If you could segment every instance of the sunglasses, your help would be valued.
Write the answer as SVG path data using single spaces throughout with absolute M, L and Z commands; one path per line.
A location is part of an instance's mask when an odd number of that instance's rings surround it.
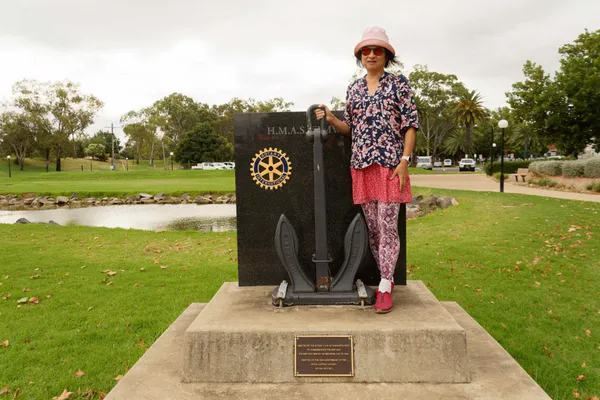
M 385 52 L 385 50 L 383 48 L 379 47 L 365 47 L 361 49 L 361 52 L 363 56 L 368 56 L 373 52 L 375 56 L 382 56 Z

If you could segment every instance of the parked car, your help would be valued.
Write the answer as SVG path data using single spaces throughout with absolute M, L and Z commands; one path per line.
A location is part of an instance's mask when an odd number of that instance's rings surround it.
M 436 162 L 435 160 L 433 166 L 437 168 L 438 167 L 442 168 L 440 167 L 442 167 L 442 162 L 440 160 L 436 160 Z
M 443 163 L 444 167 L 451 167 L 452 165 L 452 160 L 450 159 L 444 159 Z
M 416 167 L 419 168 L 427 169 L 432 170 L 433 166 L 432 161 L 432 157 L 430 156 L 420 156 L 422 157 L 417 157 L 417 163 Z
M 197 165 L 203 170 L 215 170 L 220 169 L 215 163 L 209 162 L 204 162 Z
M 214 164 L 216 168 L 214 169 L 223 170 L 230 169 L 225 165 L 227 164 L 220 162 L 215 162 L 212 164 Z
M 475 168 L 476 164 L 475 160 L 468 158 L 464 158 L 460 160 L 459 165 L 459 171 L 475 171 Z

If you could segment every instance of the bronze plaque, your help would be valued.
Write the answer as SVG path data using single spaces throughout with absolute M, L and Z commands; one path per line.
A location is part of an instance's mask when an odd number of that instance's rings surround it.
M 341 336 L 295 336 L 295 358 L 294 373 L 296 377 L 335 377 L 354 376 L 353 343 L 353 338 L 349 335 Z

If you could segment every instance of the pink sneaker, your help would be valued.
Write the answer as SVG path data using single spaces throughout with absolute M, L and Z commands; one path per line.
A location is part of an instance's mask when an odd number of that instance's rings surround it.
M 378 291 L 376 301 L 374 308 L 376 313 L 382 314 L 387 313 L 391 311 L 393 307 L 392 302 L 392 297 L 390 293 L 386 292 L 382 293 Z

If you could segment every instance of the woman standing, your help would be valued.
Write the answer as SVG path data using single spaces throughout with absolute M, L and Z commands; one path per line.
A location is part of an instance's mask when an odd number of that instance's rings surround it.
M 392 308 L 393 275 L 400 249 L 398 229 L 399 204 L 412 202 L 408 167 L 416 138 L 416 131 L 419 127 L 417 111 L 407 78 L 403 74 L 395 75 L 385 72 L 385 68 L 396 63 L 395 52 L 384 29 L 373 27 L 365 30 L 361 41 L 355 46 L 354 53 L 358 65 L 366 69 L 366 75 L 349 85 L 346 95 L 346 106 L 343 120 L 338 120 L 325 105 L 320 105 L 325 111 L 315 110 L 317 119 L 325 118 L 339 133 L 352 136 L 351 172 L 354 204 L 360 204 L 366 218 L 371 249 L 381 274 L 381 280 L 378 288 L 375 309 L 376 313 L 388 313 Z

